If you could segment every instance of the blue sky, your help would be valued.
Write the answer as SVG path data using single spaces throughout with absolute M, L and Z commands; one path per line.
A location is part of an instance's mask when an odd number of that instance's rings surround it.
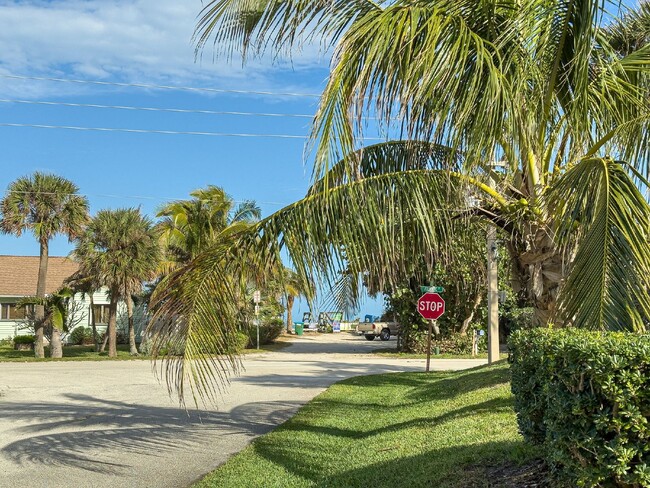
M 291 59 L 274 65 L 266 59 L 254 60 L 242 68 L 240 60 L 213 62 L 211 49 L 206 50 L 203 61 L 195 62 L 191 40 L 195 19 L 203 6 L 199 0 L 59 0 L 55 2 L 37 1 L 0 2 L 0 99 L 221 111 L 263 112 L 314 115 L 318 98 L 275 95 L 229 94 L 68 83 L 10 78 L 16 76 L 74 79 L 288 93 L 320 93 L 328 72 L 329 56 L 309 45 Z M 37 170 L 59 174 L 74 181 L 89 198 L 93 214 L 104 208 L 139 206 L 151 216 L 159 205 L 171 199 L 185 198 L 191 190 L 211 184 L 222 186 L 237 200 L 256 199 L 266 215 L 303 196 L 309 184 L 311 166 L 303 161 L 304 139 L 217 137 L 163 134 L 81 131 L 1 126 L 5 124 L 16 124 L 261 134 L 308 135 L 310 118 L 232 116 L 37 105 L 4 101 L 0 103 L 0 138 L 3 149 L 0 161 L 0 188 L 4 189 L 14 179 Z M 32 236 L 0 236 L 0 254 L 38 255 L 38 247 Z M 56 238 L 51 245 L 52 255 L 66 255 L 72 248 L 65 238 Z M 381 308 L 380 302 L 369 301 L 361 312 L 378 314 Z

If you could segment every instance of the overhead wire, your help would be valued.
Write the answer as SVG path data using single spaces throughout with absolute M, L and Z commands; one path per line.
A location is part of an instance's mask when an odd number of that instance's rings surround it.
M 117 128 L 57 125 L 37 124 L 11 123 L 1 122 L 0 127 L 34 128 L 47 129 L 57 129 L 83 131 L 118 132 L 129 133 L 161 134 L 170 135 L 184 135 L 207 136 L 218 137 L 267 138 L 297 139 L 306 140 L 311 136 L 289 134 L 278 134 L 244 133 L 211 132 L 201 131 L 185 131 L 146 129 Z M 371 137 L 362 138 L 367 141 L 382 141 L 386 140 L 385 138 Z
M 151 89 L 173 90 L 184 91 L 214 93 L 255 95 L 266 96 L 297 97 L 319 98 L 320 94 L 293 92 L 280 92 L 256 90 L 221 89 L 217 88 L 198 87 L 171 85 L 164 85 L 144 83 L 134 83 L 118 82 L 95 80 L 86 80 L 63 78 L 29 76 L 0 73 L 0 78 L 14 79 L 19 80 L 46 81 L 77 84 L 87 84 L 105 86 L 129 87 Z
M 88 104 L 80 103 L 54 101 L 13 99 L 0 99 L 0 103 L 54 106 L 59 106 L 83 108 L 91 108 L 124 110 L 157 112 L 163 112 L 196 114 L 219 115 L 250 116 L 277 117 L 303 118 L 312 119 L 314 115 L 304 114 L 282 113 L 252 112 L 232 111 L 222 111 L 195 109 L 172 108 L 119 105 Z

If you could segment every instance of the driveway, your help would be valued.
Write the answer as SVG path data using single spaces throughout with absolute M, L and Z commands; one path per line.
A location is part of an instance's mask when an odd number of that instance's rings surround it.
M 57 488 L 62 487 L 186 487 L 242 449 L 256 437 L 269 431 L 292 416 L 298 408 L 336 381 L 358 375 L 404 371 L 423 371 L 424 360 L 395 360 L 367 354 L 373 349 L 391 345 L 347 334 L 327 335 L 314 334 L 292 339 L 292 345 L 279 352 L 256 354 L 244 357 L 245 373 L 233 380 L 218 406 L 212 409 L 185 411 L 167 393 L 166 387 L 155 379 L 149 361 L 14 363 L 0 363 L 0 488 L 20 486 Z M 438 370 L 461 369 L 483 364 L 484 360 L 434 360 L 431 367 Z

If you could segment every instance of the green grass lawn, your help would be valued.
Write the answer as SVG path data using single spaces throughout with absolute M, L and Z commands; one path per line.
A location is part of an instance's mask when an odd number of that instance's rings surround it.
M 8 345 L 0 345 L 0 362 L 21 362 L 44 361 L 83 361 L 106 360 L 137 360 L 150 359 L 148 355 L 130 356 L 128 345 L 117 345 L 118 353 L 117 358 L 108 358 L 108 352 L 100 353 L 94 353 L 94 346 L 63 346 L 63 358 L 59 359 L 53 359 L 49 358 L 49 348 L 45 347 L 46 359 L 35 359 L 33 351 L 17 351 Z M 283 349 L 291 344 L 287 342 L 278 342 L 266 345 L 262 345 L 260 350 L 254 349 L 245 349 L 241 354 L 250 354 L 260 352 L 271 352 Z
M 4 345 L 0 345 L 0 362 L 21 362 L 42 361 L 46 360 L 53 361 L 57 361 L 66 360 L 70 361 L 99 360 L 116 360 L 149 359 L 149 357 L 144 355 L 134 356 L 129 355 L 129 345 L 118 345 L 118 358 L 108 358 L 108 352 L 100 353 L 96 353 L 93 346 L 63 346 L 63 359 L 53 359 L 49 358 L 49 348 L 45 347 L 46 359 L 35 359 L 33 351 L 15 351 L 12 346 Z
M 426 359 L 426 354 L 421 354 L 398 352 L 393 348 L 386 348 L 382 349 L 377 349 L 372 351 L 373 353 L 383 357 L 387 357 L 397 359 Z M 470 354 L 458 354 L 444 353 L 436 355 L 432 350 L 431 359 L 487 359 L 488 355 L 487 352 L 473 356 Z M 500 359 L 507 359 L 508 354 L 500 354 Z
M 508 365 L 503 362 L 496 365 L 479 367 L 463 372 L 405 373 L 358 377 L 335 384 L 301 409 L 296 416 L 270 433 L 257 439 L 247 448 L 197 484 L 193 488 L 224 487 L 422 487 L 444 487 L 525 486 L 524 479 L 530 466 L 536 465 L 537 451 L 526 444 L 518 433 L 509 385 Z M 499 478 L 516 479 L 514 484 L 488 484 L 488 479 Z

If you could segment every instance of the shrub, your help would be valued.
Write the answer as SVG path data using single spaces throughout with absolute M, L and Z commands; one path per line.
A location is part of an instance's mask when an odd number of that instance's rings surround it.
M 78 345 L 87 344 L 91 344 L 94 342 L 93 339 L 92 328 L 88 327 L 78 326 L 72 330 L 68 338 L 68 343 Z
M 262 345 L 271 343 L 280 336 L 284 329 L 284 323 L 282 319 L 277 318 L 273 318 L 260 325 L 259 331 L 260 343 Z M 248 329 L 248 334 L 250 347 L 255 347 L 257 339 L 257 331 L 255 325 L 251 325 Z
M 523 435 L 529 441 L 543 444 L 546 458 L 559 478 L 570 486 L 606 486 L 633 487 L 650 486 L 650 423 L 650 336 L 622 333 L 601 333 L 573 329 L 555 330 L 544 329 L 518 332 L 511 337 L 512 387 L 519 424 Z
M 18 335 L 13 338 L 13 343 L 16 344 L 34 344 L 35 340 L 35 339 L 34 335 Z

